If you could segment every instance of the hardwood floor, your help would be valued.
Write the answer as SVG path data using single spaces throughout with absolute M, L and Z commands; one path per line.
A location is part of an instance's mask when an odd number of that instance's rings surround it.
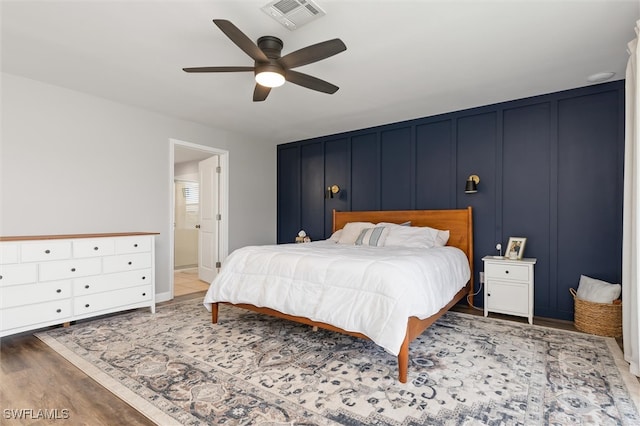
M 209 283 L 207 283 L 198 279 L 198 273 L 197 268 L 192 268 L 188 269 L 174 270 L 174 296 L 180 296 L 196 292 L 205 291 L 209 288 Z
M 115 426 L 120 425 L 153 425 L 154 423 L 89 377 L 30 333 L 23 333 L 4 337 L 0 341 L 0 425 L 27 425 L 58 422 L 67 425 Z M 158 306 L 194 298 L 203 298 L 208 284 L 198 280 L 191 271 L 176 272 L 174 280 L 174 293 L 176 297 L 170 302 L 159 303 Z
M 0 342 L 0 406 L 2 410 L 0 424 L 7 425 L 25 425 L 61 422 L 66 425 L 153 425 L 151 421 L 94 381 L 30 333 L 24 333 L 2 338 Z M 571 322 L 534 318 L 534 324 L 576 331 Z M 158 304 L 157 306 L 205 296 L 203 290 L 176 297 L 173 301 Z M 452 310 L 477 315 L 483 315 L 482 311 L 459 305 Z M 490 313 L 490 317 L 502 318 L 514 321 L 526 323 L 526 319 Z M 57 416 L 58 420 L 43 421 L 41 416 L 38 421 L 39 409 L 53 416 Z M 15 418 L 22 413 L 22 419 Z
M 534 317 L 533 321 L 534 325 L 537 325 L 566 330 L 580 332 L 580 331 L 576 329 L 573 322 L 546 318 Z M 483 316 L 484 314 L 483 310 L 469 307 L 470 306 L 460 304 L 453 307 L 452 310 L 458 312 L 474 315 Z M 490 312 L 488 316 L 490 318 L 504 319 L 505 320 L 527 324 L 528 322 L 527 318 L 500 314 L 498 313 Z
M 0 396 L 3 425 L 47 423 L 39 410 L 45 411 L 48 418 L 53 417 L 62 420 L 49 420 L 71 425 L 153 425 L 151 421 L 87 376 L 32 335 L 21 335 L 2 338 L 0 353 Z

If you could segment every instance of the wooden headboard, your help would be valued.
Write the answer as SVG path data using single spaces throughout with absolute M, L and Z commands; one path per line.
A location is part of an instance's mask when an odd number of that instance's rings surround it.
M 470 292 L 473 293 L 473 231 L 472 206 L 464 209 L 432 210 L 409 210 L 387 211 L 362 211 L 342 212 L 333 210 L 333 232 L 343 228 L 346 223 L 353 222 L 371 222 L 375 224 L 380 222 L 399 223 L 410 221 L 412 226 L 426 226 L 441 230 L 449 230 L 450 236 L 447 245 L 456 247 L 462 250 L 468 258 L 471 271 L 471 285 Z

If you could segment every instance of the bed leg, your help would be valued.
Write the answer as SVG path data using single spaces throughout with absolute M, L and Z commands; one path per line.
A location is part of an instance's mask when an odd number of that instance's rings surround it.
M 398 375 L 399 373 L 398 379 L 402 384 L 407 382 L 408 371 L 409 351 L 409 342 L 408 335 L 405 335 L 405 337 L 399 352 L 398 357 Z
M 218 320 L 218 303 L 212 303 L 211 306 L 211 316 L 212 322 L 213 324 L 217 324 Z

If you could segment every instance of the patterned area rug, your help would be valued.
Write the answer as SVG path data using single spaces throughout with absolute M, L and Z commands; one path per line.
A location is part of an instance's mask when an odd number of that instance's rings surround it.
M 613 339 L 449 312 L 410 345 L 409 383 L 398 383 L 396 358 L 369 341 L 320 330 L 222 305 L 219 325 L 210 324 L 210 316 L 198 299 L 160 307 L 155 315 L 140 310 L 40 333 L 38 337 L 110 390 L 160 425 L 178 424 L 347 425 L 528 425 L 547 424 L 640 425 L 638 380 L 627 373 L 618 347 Z

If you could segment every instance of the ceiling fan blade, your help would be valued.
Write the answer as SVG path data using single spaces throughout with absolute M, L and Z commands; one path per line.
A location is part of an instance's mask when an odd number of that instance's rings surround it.
M 242 50 L 253 59 L 258 62 L 269 62 L 269 60 L 262 50 L 249 38 L 244 33 L 228 20 L 214 19 L 213 21 L 225 34 L 232 41 Z
M 271 90 L 271 88 L 263 86 L 259 84 L 256 84 L 254 89 L 253 100 L 255 102 L 264 101 L 267 97 L 269 94 Z
M 288 54 L 278 60 L 281 65 L 286 68 L 293 68 L 319 61 L 327 58 L 346 50 L 346 45 L 339 39 L 334 39 L 308 46 Z
M 217 66 L 215 67 L 199 67 L 183 68 L 183 71 L 190 73 L 198 73 L 219 72 L 237 72 L 254 71 L 254 67 L 242 66 Z
M 309 75 L 295 71 L 287 70 L 285 75 L 285 79 L 289 82 L 305 87 L 309 89 L 326 93 L 331 94 L 335 93 L 339 88 L 339 87 L 325 81 Z

